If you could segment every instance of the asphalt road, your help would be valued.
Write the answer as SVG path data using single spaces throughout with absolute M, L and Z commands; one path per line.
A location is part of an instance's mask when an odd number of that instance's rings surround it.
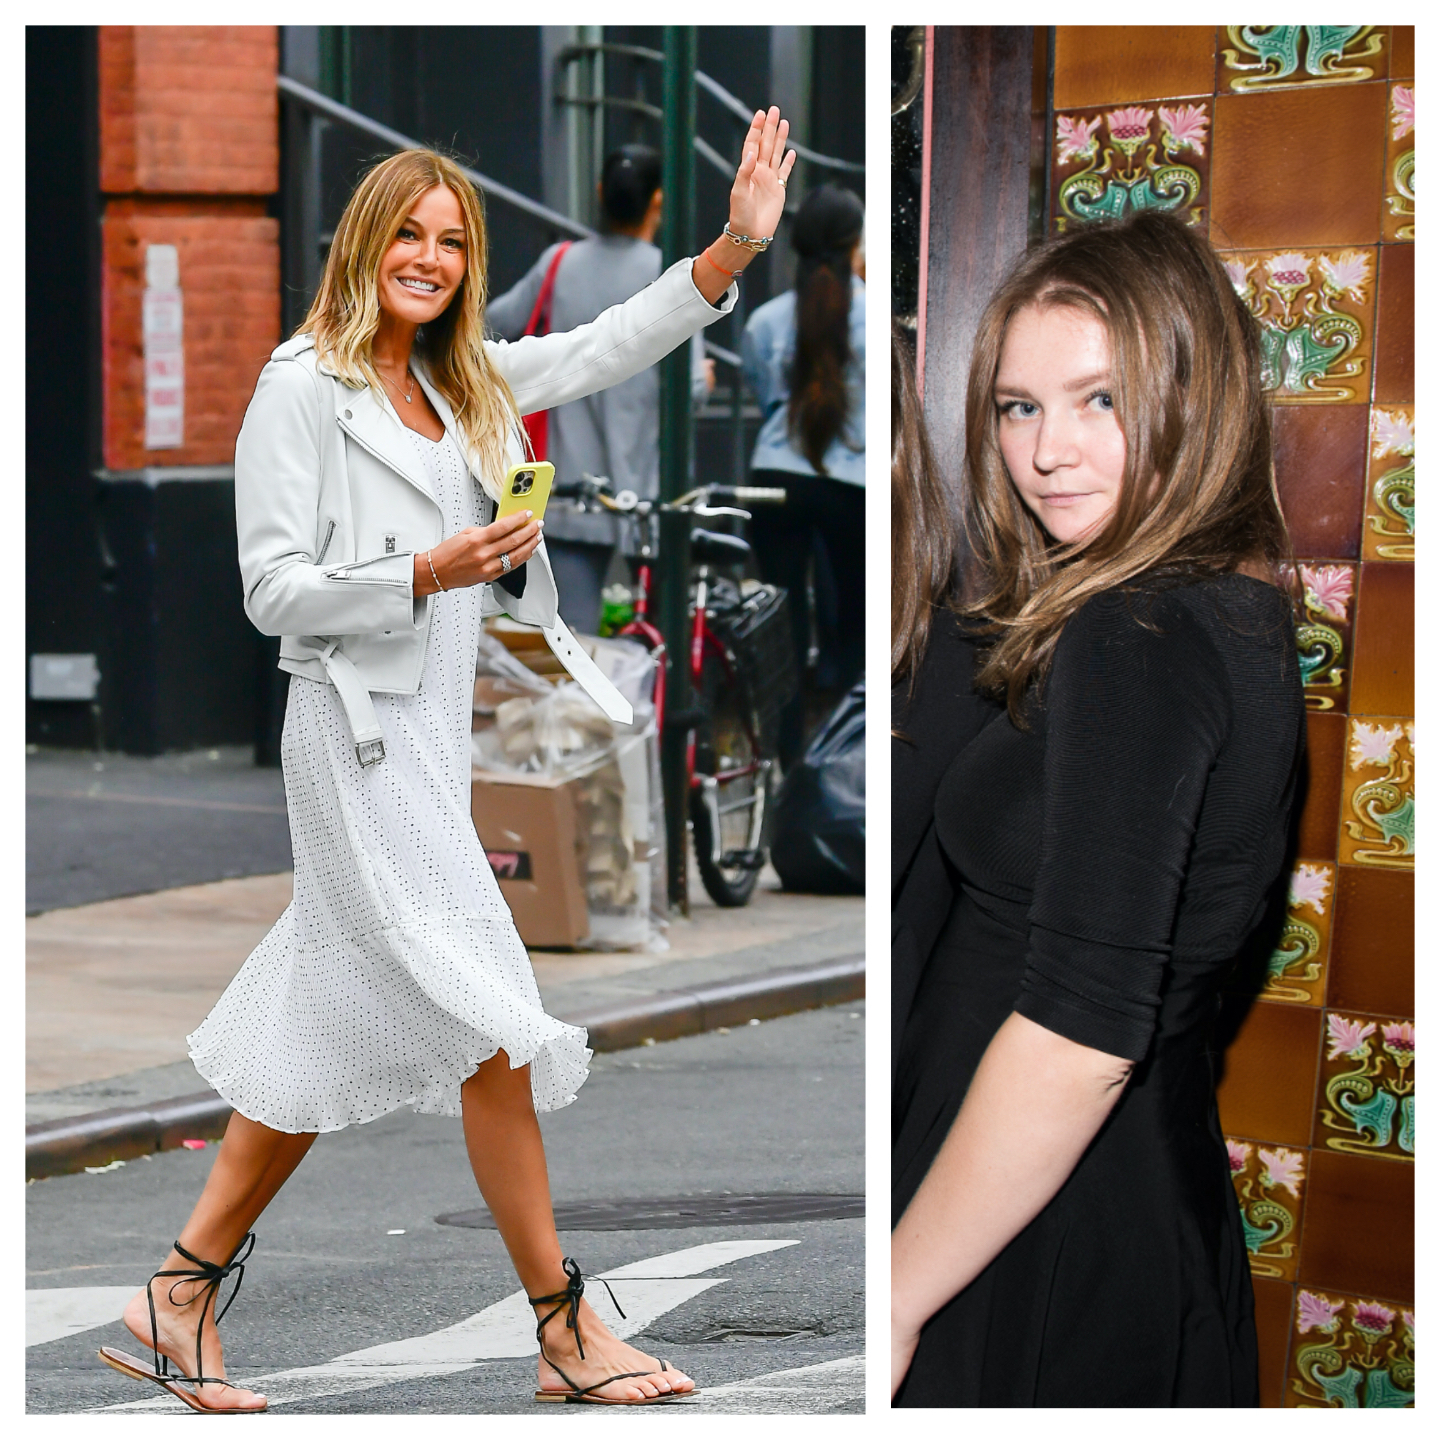
M 230 1375 L 279 1399 L 279 1413 L 533 1413 L 534 1343 L 497 1233 L 436 1223 L 435 1216 L 479 1207 L 457 1122 L 405 1111 L 321 1139 L 257 1228 L 259 1240 L 239 1301 L 224 1322 Z M 697 1195 L 863 1193 L 863 1005 L 850 1005 L 596 1058 L 576 1104 L 543 1119 L 556 1204 Z M 590 1275 L 632 1265 L 643 1273 L 613 1282 L 644 1347 L 689 1371 L 706 1394 L 650 1412 L 826 1413 L 863 1411 L 863 1219 L 849 1218 L 645 1229 L 562 1231 L 562 1242 Z M 182 1411 L 180 1403 L 105 1368 L 94 1355 L 102 1343 L 137 1351 L 115 1316 L 179 1229 L 216 1152 L 170 1152 L 102 1174 L 60 1177 L 28 1186 L 29 1325 L 56 1336 L 28 1348 L 27 1407 L 31 1412 L 72 1413 L 122 1405 Z M 589 1293 L 600 1308 L 608 1305 L 598 1284 Z M 579 1405 L 548 1409 L 548 1413 L 580 1414 Z M 469 1321 L 459 1334 L 434 1333 Z
M 128 895 L 246 875 L 279 873 L 293 865 L 281 770 L 255 767 L 249 747 L 223 747 L 153 758 L 47 750 L 27 754 L 27 914 Z

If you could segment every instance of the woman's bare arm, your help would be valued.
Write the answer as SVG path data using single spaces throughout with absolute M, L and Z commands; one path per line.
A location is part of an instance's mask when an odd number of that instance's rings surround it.
M 1080 1160 L 1118 1098 L 1130 1073 L 1131 1063 L 1067 1039 L 1013 1012 L 989 1043 L 955 1121 L 932 1166 L 892 1235 L 892 1396 L 908 1369 L 922 1325 L 939 1309 L 972 1282 L 1057 1193 Z

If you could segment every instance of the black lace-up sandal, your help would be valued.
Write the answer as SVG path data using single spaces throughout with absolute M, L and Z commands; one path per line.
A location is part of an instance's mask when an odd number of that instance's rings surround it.
M 556 1305 L 537 1324 L 536 1333 L 541 1356 L 570 1388 L 566 1390 L 535 1390 L 535 1401 L 601 1404 L 621 1406 L 649 1405 L 684 1398 L 675 1392 L 634 1399 L 620 1399 L 601 1396 L 595 1392 L 615 1382 L 631 1379 L 647 1378 L 657 1373 L 669 1371 L 664 1359 L 659 1360 L 659 1371 L 628 1372 L 609 1376 L 587 1387 L 579 1387 L 546 1352 L 544 1334 L 548 1323 L 567 1309 L 566 1328 L 574 1330 L 580 1358 L 585 1359 L 583 1344 L 578 1326 L 578 1305 L 586 1287 L 580 1269 L 575 1259 L 567 1257 L 561 1262 L 568 1279 L 566 1290 L 549 1295 L 527 1298 L 533 1306 Z M 622 1319 L 626 1318 L 607 1281 L 600 1277 L 591 1277 L 600 1279 Z M 682 1392 L 687 1397 L 696 1394 L 697 1390 Z
M 156 1383 L 194 1410 L 214 1414 L 250 1414 L 264 1412 L 266 1405 L 220 1408 L 204 1403 L 198 1388 L 204 1384 L 231 1385 L 230 1380 L 204 1376 L 201 1356 L 203 1333 L 207 1312 L 213 1309 L 212 1324 L 217 1326 L 238 1294 L 243 1280 L 244 1264 L 254 1249 L 255 1235 L 251 1231 L 225 1266 L 199 1259 L 176 1241 L 173 1249 L 196 1268 L 158 1271 L 146 1285 L 152 1333 L 153 1365 L 107 1346 L 98 1350 L 99 1358 L 111 1367 L 132 1378 Z M 156 1280 L 170 1278 L 169 1301 L 175 1305 L 174 1290 L 187 1281 L 206 1281 L 183 1305 L 203 1299 L 196 1335 L 196 1363 L 194 1376 L 171 1371 L 169 1358 L 159 1351 L 158 1324 L 152 1288 Z M 223 1305 L 217 1303 L 221 1287 L 230 1274 L 236 1275 L 236 1285 Z

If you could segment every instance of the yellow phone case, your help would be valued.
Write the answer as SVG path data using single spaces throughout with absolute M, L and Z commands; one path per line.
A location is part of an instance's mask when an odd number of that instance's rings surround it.
M 528 509 L 532 511 L 536 520 L 543 518 L 554 477 L 554 465 L 548 462 L 528 462 L 511 466 L 508 471 L 496 515 L 497 521 Z

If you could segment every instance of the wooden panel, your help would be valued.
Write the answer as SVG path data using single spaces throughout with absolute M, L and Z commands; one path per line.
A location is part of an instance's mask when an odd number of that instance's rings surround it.
M 925 315 L 925 412 L 941 473 L 953 484 L 958 480 L 963 459 L 965 397 L 972 344 L 978 318 L 999 279 L 1026 244 L 1030 171 L 1029 143 L 1034 35 L 1032 27 L 935 27 L 930 133 L 927 274 L 921 302 Z

